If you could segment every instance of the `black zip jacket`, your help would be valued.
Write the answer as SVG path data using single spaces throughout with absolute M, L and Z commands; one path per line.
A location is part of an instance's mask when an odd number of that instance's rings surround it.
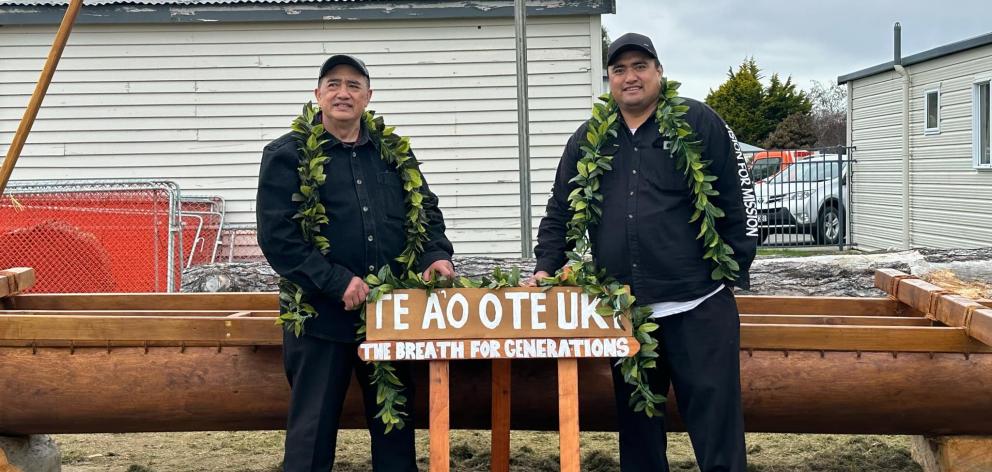
M 298 220 L 292 218 L 299 206 L 291 199 L 301 183 L 296 170 L 299 163 L 298 144 L 291 132 L 265 146 L 262 158 L 256 204 L 258 243 L 269 263 L 277 273 L 302 287 L 320 316 L 306 322 L 304 329 L 307 334 L 334 341 L 355 342 L 355 327 L 360 319 L 358 310 L 346 311 L 341 298 L 353 276 L 363 277 L 389 264 L 397 275 L 402 274 L 401 265 L 394 259 L 406 248 L 404 222 L 406 218 L 405 195 L 401 179 L 394 166 L 381 160 L 376 143 L 371 140 L 363 122 L 359 140 L 353 145 L 346 145 L 331 136 L 323 151 L 331 158 L 324 165 L 326 180 L 319 190 L 330 222 L 320 231 L 330 242 L 329 254 L 323 256 L 311 243 L 304 241 Z M 421 192 L 424 196 L 423 204 L 428 218 L 428 242 L 415 268 L 421 272 L 436 260 L 450 260 L 453 252 L 452 245 L 445 236 L 445 224 L 435 196 L 424 183 Z
M 703 259 L 703 242 L 696 239 L 700 229 L 700 220 L 689 224 L 694 207 L 685 174 L 679 171 L 653 116 L 631 134 L 621 115 L 619 135 L 605 144 L 601 153 L 614 156 L 613 169 L 601 177 L 603 219 L 589 230 L 594 261 L 622 283 L 629 284 L 641 304 L 669 301 L 688 301 L 702 296 L 715 289 L 720 282 L 711 279 L 712 262 Z M 734 250 L 734 258 L 740 266 L 738 286 L 749 288 L 749 268 L 756 253 L 758 241 L 757 215 L 751 179 L 738 143 L 732 131 L 714 111 L 701 102 L 687 99 L 686 103 L 690 108 L 685 117 L 703 146 L 703 161 L 710 161 L 709 172 L 719 179 L 712 183 L 720 195 L 710 200 L 727 215 L 717 219 L 717 232 Z M 568 182 L 577 174 L 576 163 L 581 158 L 580 143 L 586 135 L 587 124 L 582 124 L 568 141 L 558 167 L 552 194 L 540 225 L 535 253 L 537 260 L 536 270 L 553 274 L 567 262 L 565 252 L 573 248 L 566 243 L 566 223 L 572 215 L 567 198 L 576 185 Z

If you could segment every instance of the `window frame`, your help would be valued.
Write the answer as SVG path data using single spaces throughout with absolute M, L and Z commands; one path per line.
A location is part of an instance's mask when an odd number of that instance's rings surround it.
M 990 156 L 990 161 L 986 164 L 981 163 L 981 115 L 980 91 L 983 84 L 989 88 L 989 104 L 986 108 L 986 113 L 992 114 L 992 77 L 982 77 L 977 79 L 973 82 L 972 89 L 972 126 L 973 148 L 973 168 L 977 170 L 992 170 L 992 156 Z M 989 116 L 987 120 L 989 124 L 989 139 L 992 140 L 992 116 Z
M 923 115 L 924 135 L 935 135 L 940 134 L 941 110 L 941 98 L 940 87 L 926 89 L 923 94 L 923 98 L 924 102 L 923 107 Z M 928 118 L 929 118 L 930 106 L 929 97 L 932 93 L 936 95 L 936 127 L 929 127 Z

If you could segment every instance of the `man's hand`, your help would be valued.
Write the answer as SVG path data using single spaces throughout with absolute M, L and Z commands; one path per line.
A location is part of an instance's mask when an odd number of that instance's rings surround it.
M 549 277 L 551 275 L 544 271 L 538 271 L 529 278 L 519 284 L 524 287 L 536 287 L 541 279 Z
M 456 275 L 451 261 L 447 260 L 438 260 L 433 263 L 423 272 L 422 276 L 425 281 L 431 281 L 435 274 L 443 277 L 452 278 Z
M 370 290 L 368 286 L 361 278 L 354 276 L 351 280 L 342 297 L 346 310 L 353 310 L 357 309 L 365 302 Z

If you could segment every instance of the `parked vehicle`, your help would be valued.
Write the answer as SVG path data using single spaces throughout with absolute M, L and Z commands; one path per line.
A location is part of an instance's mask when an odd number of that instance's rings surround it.
M 760 230 L 764 236 L 772 234 L 809 234 L 817 244 L 832 245 L 840 243 L 845 236 L 844 224 L 847 200 L 841 193 L 846 180 L 847 166 L 843 155 L 830 154 L 799 160 L 773 177 L 755 185 Z
M 762 151 L 754 154 L 751 161 L 751 174 L 753 181 L 760 182 L 765 180 L 784 170 L 794 163 L 812 155 L 811 151 L 799 150 L 776 150 L 774 151 Z

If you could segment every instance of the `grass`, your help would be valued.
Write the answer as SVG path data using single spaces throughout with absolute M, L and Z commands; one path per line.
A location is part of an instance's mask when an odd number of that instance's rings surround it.
M 279 472 L 284 434 L 279 431 L 257 432 L 222 432 L 55 435 L 62 450 L 64 472 Z M 921 468 L 910 459 L 908 436 L 748 434 L 749 471 L 760 472 L 920 472 Z M 558 471 L 558 433 L 513 431 L 511 441 L 511 470 L 533 472 Z M 453 431 L 451 442 L 451 471 L 456 472 L 476 472 L 489 471 L 489 431 Z M 615 433 L 582 432 L 583 471 L 593 472 L 619 471 Z M 335 471 L 342 472 L 370 471 L 368 435 L 365 431 L 349 430 L 340 432 Z M 687 435 L 673 432 L 669 441 L 669 459 L 672 472 L 698 472 Z M 425 431 L 417 431 L 418 463 L 422 471 L 427 469 L 427 436 Z

